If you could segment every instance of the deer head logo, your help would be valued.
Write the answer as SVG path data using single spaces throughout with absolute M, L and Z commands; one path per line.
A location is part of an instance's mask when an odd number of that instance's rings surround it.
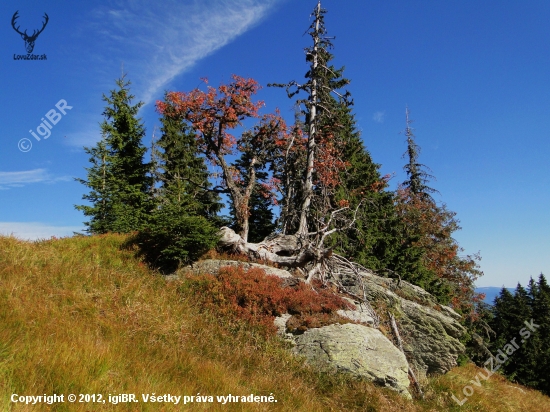
M 25 46 L 27 53 L 32 53 L 34 48 L 35 42 L 40 33 L 44 30 L 49 20 L 48 16 L 45 12 L 44 16 L 45 20 L 41 29 L 39 30 L 34 30 L 32 35 L 30 37 L 27 33 L 27 29 L 25 32 L 21 32 L 18 27 L 15 26 L 16 20 L 19 16 L 18 15 L 18 11 L 16 11 L 13 16 L 11 22 L 12 26 L 17 33 L 21 35 L 22 38 L 25 42 Z

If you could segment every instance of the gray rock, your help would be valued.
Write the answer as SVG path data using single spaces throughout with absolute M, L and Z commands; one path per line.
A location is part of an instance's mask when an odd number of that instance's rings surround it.
M 291 333 L 287 333 L 286 328 L 287 330 L 287 322 L 293 315 L 286 313 L 274 319 L 274 325 L 276 326 L 278 335 L 293 345 L 295 345 L 294 335 Z
M 336 313 L 343 317 L 351 320 L 354 322 L 364 324 L 373 327 L 375 323 L 374 317 L 372 317 L 368 307 L 363 303 L 354 302 L 350 299 L 345 299 L 354 305 L 357 308 L 353 310 L 338 310 Z
M 426 306 L 422 306 L 414 302 L 401 300 L 402 315 L 398 321 L 404 342 L 403 349 L 418 371 L 423 370 L 428 374 L 443 374 L 457 365 L 457 358 L 465 350 L 464 346 L 459 340 L 465 329 L 454 319 L 441 312 Z
M 465 332 L 464 328 L 458 321 L 461 317 L 451 308 L 437 304 L 435 298 L 423 289 L 404 281 L 398 281 L 391 279 L 379 277 L 371 272 L 361 272 L 363 287 L 356 276 L 341 276 L 340 281 L 349 291 L 358 296 L 365 296 L 367 300 L 374 307 L 383 307 L 394 314 L 404 344 L 404 348 L 407 358 L 414 368 L 421 374 L 443 374 L 456 366 L 458 356 L 465 351 L 465 347 L 459 340 Z M 385 313 L 378 313 L 382 318 Z
M 256 268 L 263 269 L 267 275 L 273 275 L 284 279 L 287 278 L 295 279 L 288 271 L 281 269 L 274 268 L 269 266 L 254 263 L 226 260 L 217 260 L 211 259 L 210 260 L 196 261 L 192 266 L 188 266 L 182 269 L 183 273 L 203 274 L 208 273 L 216 275 L 221 267 L 230 266 L 239 266 L 246 270 L 250 268 Z
M 295 337 L 296 346 L 292 350 L 297 354 L 303 356 L 312 364 L 326 370 L 336 370 L 352 374 L 397 391 L 406 397 L 412 398 L 407 389 L 409 385 L 407 359 L 379 330 L 356 324 L 336 324 L 310 330 Z
M 285 313 L 280 316 L 275 318 L 274 320 L 274 324 L 277 328 L 277 332 L 279 336 L 283 336 L 283 338 L 286 334 L 286 326 L 287 322 L 292 316 L 291 314 Z

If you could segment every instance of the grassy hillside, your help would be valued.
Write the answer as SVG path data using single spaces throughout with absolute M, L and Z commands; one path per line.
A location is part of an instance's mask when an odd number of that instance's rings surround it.
M 451 399 L 450 392 L 462 400 L 461 390 L 478 372 L 473 365 L 457 368 L 446 375 L 426 382 L 426 400 L 409 402 L 388 390 L 341 376 L 319 374 L 289 354 L 277 338 L 266 338 L 259 330 L 212 309 L 208 312 L 198 310 L 192 288 L 182 287 L 183 281 L 166 282 L 135 258 L 133 251 L 121 249 L 126 237 L 111 235 L 52 240 L 30 243 L 0 236 L 0 411 L 156 411 L 189 410 L 259 411 L 266 410 L 297 411 L 508 411 L 550 411 L 550 399 L 537 392 L 510 383 L 495 374 L 460 407 Z M 109 403 L 108 396 L 120 393 L 144 394 L 194 396 L 214 396 L 212 403 L 198 403 L 173 405 L 166 403 Z M 21 395 L 65 394 L 65 403 L 28 405 L 10 402 L 13 393 Z M 278 403 L 216 403 L 216 395 L 274 395 Z M 102 394 L 107 403 L 68 403 L 67 394 Z

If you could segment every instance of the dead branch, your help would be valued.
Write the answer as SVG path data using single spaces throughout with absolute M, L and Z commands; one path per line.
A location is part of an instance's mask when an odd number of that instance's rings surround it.
M 405 354 L 402 342 L 397 326 L 394 316 L 388 311 L 388 315 L 390 319 L 391 328 L 394 335 L 397 341 L 398 347 L 403 354 Z M 414 373 L 409 363 L 408 369 L 408 373 L 417 391 L 422 399 L 424 398 L 424 394 Z

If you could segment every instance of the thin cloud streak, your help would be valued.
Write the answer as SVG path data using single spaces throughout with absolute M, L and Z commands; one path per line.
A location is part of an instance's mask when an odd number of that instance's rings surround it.
M 98 16 L 104 23 L 102 34 L 111 45 L 110 49 L 120 49 L 118 58 L 133 68 L 131 76 L 136 88 L 138 98 L 148 104 L 152 102 L 162 88 L 177 76 L 189 69 L 198 61 L 208 56 L 232 41 L 258 23 L 279 0 L 205 0 L 184 4 L 175 0 L 164 2 L 162 8 L 155 7 L 155 3 L 142 0 L 129 0 L 119 3 L 118 7 L 112 9 L 99 11 Z M 135 68 L 143 68 L 139 72 L 135 73 Z
M 53 183 L 59 181 L 68 181 L 72 178 L 65 176 L 53 177 L 48 173 L 47 169 L 40 168 L 25 171 L 7 172 L 0 172 L 0 189 L 6 189 L 12 187 L 20 187 L 34 183 Z
M 40 169 L 26 170 L 28 171 L 6 172 L 0 172 L 0 185 L 19 185 L 31 183 L 35 183 L 42 182 L 49 179 L 49 175 L 46 169 Z
M 373 120 L 378 123 L 383 123 L 385 119 L 385 111 L 376 111 L 373 116 Z
M 143 0 L 122 0 L 107 8 L 99 8 L 94 11 L 88 32 L 92 31 L 98 40 L 94 44 L 101 44 L 101 55 L 97 50 L 89 51 L 94 57 L 94 63 L 101 67 L 102 78 L 98 80 L 98 84 L 105 84 L 105 88 L 112 89 L 113 78 L 104 78 L 116 68 L 113 58 L 118 62 L 124 62 L 120 71 L 128 71 L 133 93 L 137 98 L 133 102 L 144 101 L 146 105 L 161 97 L 160 94 L 170 81 L 190 69 L 199 61 L 207 57 L 231 42 L 261 21 L 274 6 L 288 0 L 205 0 L 183 1 L 169 0 L 164 2 L 162 8 L 153 3 Z M 84 146 L 93 146 L 100 138 L 96 119 L 81 121 L 89 127 L 73 132 L 73 138 L 67 139 L 66 144 L 80 149 Z

